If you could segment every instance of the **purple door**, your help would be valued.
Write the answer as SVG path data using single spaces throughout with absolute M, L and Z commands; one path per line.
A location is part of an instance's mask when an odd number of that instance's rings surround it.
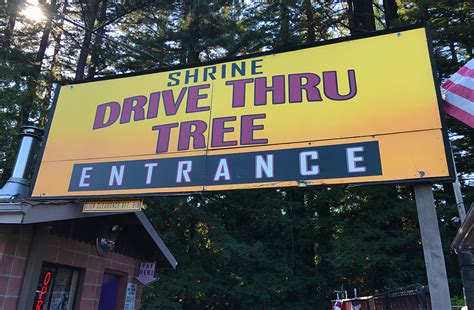
M 103 279 L 100 298 L 99 303 L 99 310 L 112 310 L 117 309 L 117 304 L 119 291 L 120 281 L 121 280 L 120 276 L 105 273 Z

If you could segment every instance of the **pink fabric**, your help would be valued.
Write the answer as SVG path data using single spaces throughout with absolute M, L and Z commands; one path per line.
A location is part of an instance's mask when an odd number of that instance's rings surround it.
M 449 103 L 445 102 L 444 107 L 445 112 L 450 115 L 462 121 L 466 124 L 470 126 L 472 128 L 474 128 L 474 115 L 470 114 L 467 112 Z
M 441 86 L 443 94 L 445 112 L 455 118 L 463 122 L 472 128 L 474 127 L 474 59 L 472 59 L 462 67 L 446 81 Z

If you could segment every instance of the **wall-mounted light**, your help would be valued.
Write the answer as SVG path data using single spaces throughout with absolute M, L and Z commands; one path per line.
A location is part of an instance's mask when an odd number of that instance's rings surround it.
M 97 237 L 96 240 L 96 249 L 99 255 L 102 256 L 107 253 L 112 251 L 115 247 L 116 245 L 116 241 L 119 233 L 123 230 L 122 226 L 116 224 L 112 226 L 110 230 L 107 231 L 103 237 Z

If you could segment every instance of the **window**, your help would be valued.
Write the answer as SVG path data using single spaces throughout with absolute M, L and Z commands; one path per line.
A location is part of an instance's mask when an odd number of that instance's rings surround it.
M 72 310 L 73 308 L 79 279 L 80 271 L 77 269 L 59 265 L 48 264 L 44 264 L 42 268 L 36 291 L 35 300 L 33 308 L 35 310 Z

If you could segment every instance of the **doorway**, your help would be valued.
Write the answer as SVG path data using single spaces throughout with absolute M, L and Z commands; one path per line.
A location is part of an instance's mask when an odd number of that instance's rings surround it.
M 125 280 L 125 276 L 118 273 L 106 271 L 104 274 L 102 284 L 100 297 L 99 302 L 99 310 L 103 310 L 118 309 L 123 307 L 123 292 Z

